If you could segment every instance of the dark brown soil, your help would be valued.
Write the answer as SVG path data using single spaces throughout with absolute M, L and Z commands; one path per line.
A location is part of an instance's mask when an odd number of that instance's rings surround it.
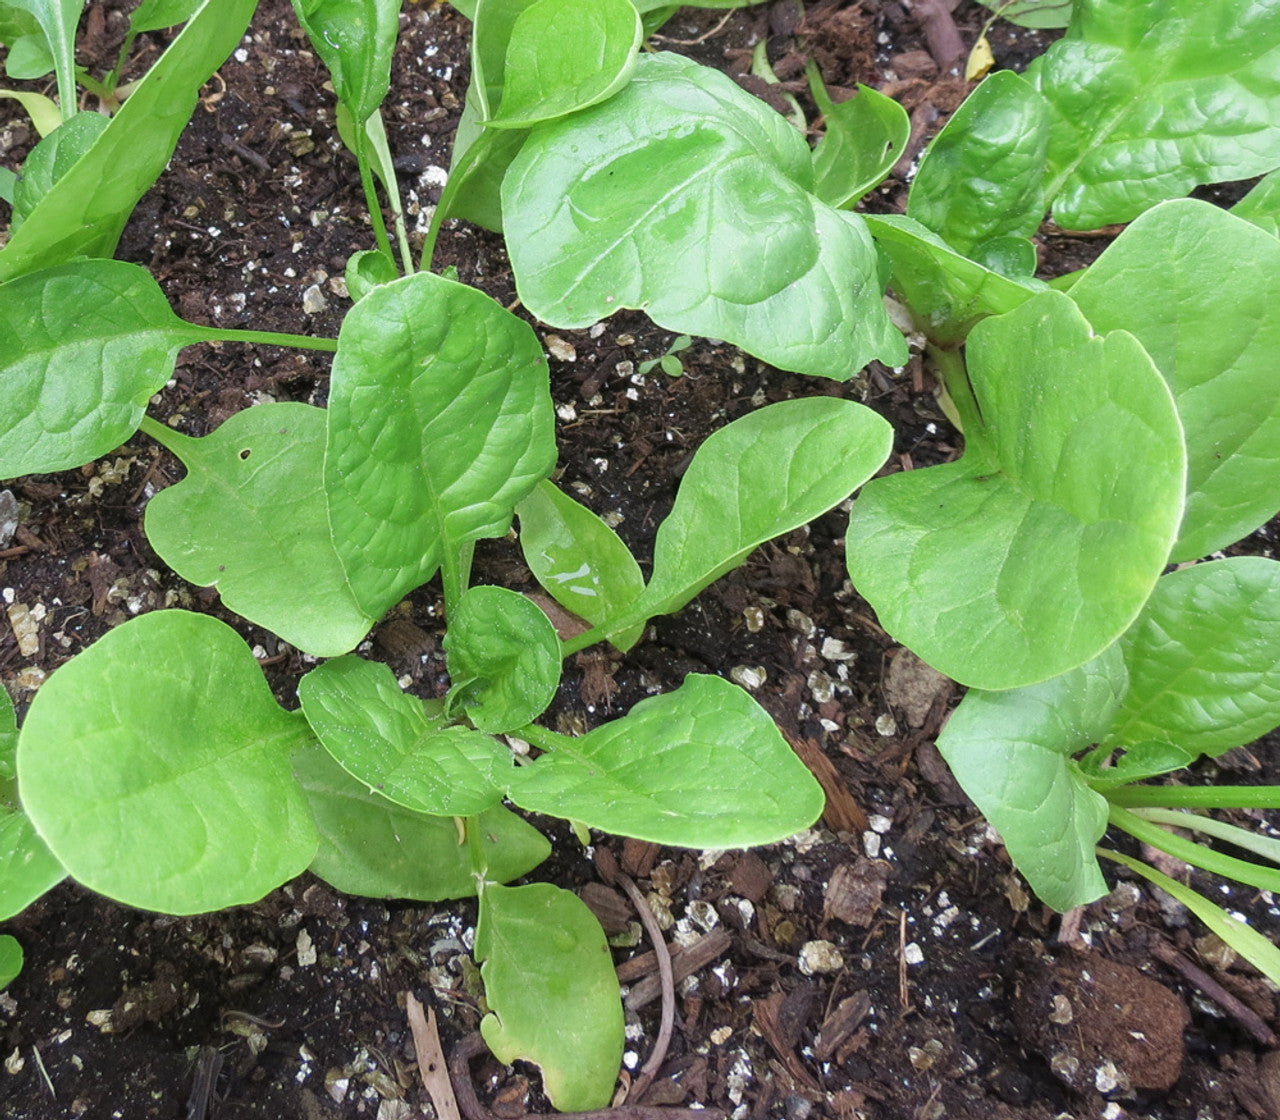
M 551 718 L 572 731 L 625 711 L 654 683 L 673 688 L 688 671 L 762 670 L 756 695 L 829 787 L 824 824 L 790 843 L 752 853 L 688 853 L 596 836 L 672 921 L 669 940 L 724 939 L 718 954 L 679 987 L 675 1039 L 650 1102 L 703 1104 L 743 1118 L 910 1120 L 1266 1120 L 1280 1115 L 1280 1068 L 1264 1033 L 1278 1024 L 1274 990 L 1222 952 L 1181 908 L 1128 879 L 1084 913 L 1072 946 L 1059 943 L 1059 918 L 1030 898 L 995 836 L 952 781 L 932 742 L 957 691 L 892 644 L 845 579 L 840 511 L 762 549 L 626 656 L 590 651 L 572 661 Z M 4 927 L 25 945 L 27 969 L 0 999 L 0 1117 L 400 1119 L 428 1114 L 404 1014 L 405 991 L 438 1008 L 447 1049 L 477 1025 L 480 985 L 469 955 L 475 905 L 418 906 L 343 897 L 306 876 L 250 908 L 180 920 L 127 910 L 65 883 Z M 172 164 L 128 226 L 119 255 L 151 267 L 177 309 L 191 321 L 334 336 L 348 303 L 338 282 L 348 255 L 371 244 L 354 164 L 336 140 L 326 78 L 282 0 L 264 0 L 249 37 L 209 86 Z M 825 392 L 867 402 L 893 421 L 898 439 L 892 470 L 952 459 L 958 442 L 933 402 L 927 369 L 871 370 L 848 386 L 803 380 L 706 340 L 684 352 L 685 376 L 636 373 L 672 341 L 638 314 L 622 314 L 591 331 L 559 332 L 575 356 L 552 361 L 563 479 L 644 558 L 690 454 L 711 431 L 760 402 Z M 141 436 L 84 470 L 11 483 L 23 509 L 18 539 L 0 554 L 5 600 L 44 608 L 38 654 L 23 657 L 7 627 L 0 636 L 0 674 L 22 711 L 46 674 L 131 614 L 177 604 L 218 614 L 257 648 L 280 701 L 294 707 L 301 658 L 168 571 L 149 548 L 140 521 L 148 497 L 181 477 L 181 465 Z M 832 87 L 886 86 L 912 110 L 918 148 L 965 93 L 965 82 L 939 72 L 919 23 L 894 0 L 797 3 L 781 0 L 739 13 L 683 12 L 664 29 L 664 46 L 741 73 L 762 36 L 777 74 L 803 99 L 802 59 L 815 56 Z M 445 4 L 407 2 L 386 124 L 412 220 L 437 197 L 468 76 L 467 24 Z M 259 400 L 325 401 L 327 360 L 314 354 L 231 344 L 188 349 L 151 414 L 195 435 Z M 416 592 L 375 631 L 369 655 L 390 662 L 425 697 L 446 687 L 433 585 Z M 516 298 L 500 238 L 467 226 L 445 227 L 437 260 L 508 305 Z M 588 892 L 597 908 L 625 910 L 564 824 L 542 821 L 558 848 L 536 877 Z M 504 1118 L 545 1107 L 534 1070 L 474 1063 L 481 1098 Z M 628 1069 L 647 1057 L 659 1016 L 638 964 L 628 965 Z M 112 57 L 129 3 L 90 4 L 79 59 L 95 67 Z M 1274 937 L 1280 916 L 1272 898 L 1195 875 L 1190 879 Z M 530 591 L 533 583 L 510 542 L 489 542 L 478 550 L 476 579 Z M 1105 241 L 1045 236 L 1040 243 L 1046 276 L 1087 264 Z M 1193 959 L 1265 1024 L 1258 1031 L 1163 961 Z M 1278 780 L 1266 743 L 1219 760 L 1236 782 Z M 1000 65 L 1024 65 L 1048 40 L 1000 27 L 991 36 Z M 15 168 L 34 138 L 0 108 L 0 159 Z M 878 209 L 902 205 L 906 182 L 898 173 L 872 199 Z M 985 13 L 967 2 L 955 14 L 966 47 Z M 306 313 L 302 293 L 314 285 L 327 307 Z M 1247 547 L 1271 555 L 1265 529 Z

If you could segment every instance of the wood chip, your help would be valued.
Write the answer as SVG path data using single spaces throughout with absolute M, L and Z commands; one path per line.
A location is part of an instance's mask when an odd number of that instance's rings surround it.
M 405 1008 L 412 1034 L 420 1078 L 430 1098 L 439 1120 L 461 1120 L 446 1061 L 439 1038 L 434 1009 L 424 1013 L 423 1006 L 411 992 L 405 992 Z
M 859 857 L 853 865 L 843 864 L 835 869 L 824 892 L 823 923 L 835 918 L 854 926 L 865 928 L 870 926 L 879 909 L 885 888 L 892 871 L 891 865 L 884 861 Z
M 677 984 L 686 977 L 700 970 L 727 952 L 732 942 L 730 934 L 722 929 L 714 929 L 690 946 L 672 954 L 672 967 L 674 980 Z M 637 1011 L 660 996 L 660 982 L 656 972 L 656 956 L 651 952 L 626 962 L 617 970 L 620 982 L 627 983 L 638 975 L 645 976 L 631 988 L 624 1002 L 628 1010 Z
M 851 794 L 835 767 L 815 741 L 787 735 L 783 732 L 789 743 L 820 784 L 826 797 L 826 803 L 821 819 L 835 832 L 865 832 L 870 828 L 866 814 Z
M 872 1003 L 867 991 L 858 991 L 840 1002 L 821 1024 L 814 1046 L 814 1055 L 821 1062 L 829 1061 L 846 1040 L 856 1031 L 871 1013 Z

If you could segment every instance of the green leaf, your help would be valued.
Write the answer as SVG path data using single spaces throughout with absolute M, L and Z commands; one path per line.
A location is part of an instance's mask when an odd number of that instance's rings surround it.
M 1184 195 L 1197 185 L 1252 177 L 1280 166 L 1280 89 L 1275 80 L 1275 60 L 1280 49 L 1280 22 L 1269 0 L 1151 0 L 1137 5 L 1108 0 L 1077 0 L 1067 36 L 1053 45 L 1027 72 L 1052 107 L 1047 190 L 1056 223 L 1068 229 L 1086 229 L 1130 220 L 1159 201 Z
M 980 245 L 995 238 L 1026 237 L 1037 231 L 1047 207 L 1043 189 L 1049 140 L 1049 110 L 1046 101 L 1026 80 L 1011 71 L 1000 71 L 987 78 L 970 94 L 926 150 L 908 195 L 907 216 L 921 222 L 963 255 L 971 256 Z
M 48 43 L 42 31 L 14 39 L 5 59 L 5 75 L 15 81 L 26 81 L 39 80 L 55 70 L 55 61 L 49 50 Z
M 86 0 L 4 0 L 7 6 L 27 12 L 34 17 L 43 33 L 53 60 L 63 120 L 69 119 L 76 113 L 75 64 L 74 54 L 76 30 Z
M 456 818 L 423 814 L 394 804 L 350 776 L 323 748 L 314 744 L 294 756 L 294 773 L 308 800 L 320 834 L 320 847 L 309 869 L 341 892 L 371 897 L 435 901 L 473 896 L 478 891 L 467 844 L 460 838 Z M 550 855 L 550 843 L 521 817 L 497 805 L 477 817 L 488 876 L 503 883 L 529 873 Z
M 948 345 L 963 342 L 976 322 L 987 316 L 1007 313 L 1046 287 L 1039 281 L 1009 278 L 961 255 L 923 225 L 902 215 L 869 215 L 864 216 L 879 248 L 889 262 L 891 270 L 890 285 L 908 306 L 916 326 L 937 344 Z
M 461 598 L 451 618 L 444 642 L 452 684 L 446 703 L 449 712 L 461 707 L 478 729 L 495 733 L 514 731 L 541 715 L 554 697 L 561 675 L 562 653 L 556 631 L 546 614 L 525 596 L 501 587 L 482 586 L 469 589 Z
M 133 91 L 92 149 L 62 177 L 0 251 L 0 282 L 77 256 L 110 257 L 133 208 L 165 167 L 194 108 L 202 85 L 240 42 L 257 0 L 207 0 Z
M 348 292 L 353 301 L 358 301 L 375 287 L 390 283 L 399 278 L 399 274 L 393 262 L 383 253 L 377 250 L 359 250 L 348 258 L 344 276 Z
M 0 935 L 0 990 L 4 989 L 20 974 L 24 961 L 22 949 L 18 941 L 10 935 Z
M 210 435 L 196 440 L 147 421 L 145 429 L 182 460 L 188 471 L 185 479 L 153 496 L 145 512 L 145 529 L 152 547 L 179 575 L 197 585 L 216 587 L 225 605 L 307 653 L 325 657 L 347 653 L 366 635 L 378 616 L 365 614 L 355 602 L 330 534 L 323 482 L 325 411 L 301 403 L 274 402 L 237 412 Z
M 621 89 L 631 77 L 642 36 L 641 18 L 630 0 L 536 0 L 515 18 L 507 46 L 503 74 L 503 90 L 496 115 L 486 122 L 489 127 L 520 128 L 564 116 L 601 102 Z
M 992 10 L 999 18 L 1023 27 L 1052 29 L 1066 27 L 1070 20 L 1072 9 L 1072 0 L 977 0 L 984 6 Z
M 205 336 L 206 332 L 177 318 L 151 275 L 139 266 L 107 259 L 65 264 L 0 284 L 0 377 L 6 388 L 0 407 L 0 478 L 75 468 L 120 446 L 136 432 L 149 399 L 172 375 L 180 348 Z
M 448 179 L 437 208 L 437 216 L 460 218 L 499 233 L 502 229 L 500 186 L 510 164 L 527 138 L 527 130 L 486 129 L 481 122 L 477 99 L 469 92 L 455 137 Z
M 699 848 L 734 848 L 774 842 L 807 828 L 823 810 L 823 791 L 784 739 L 771 718 L 745 691 L 718 677 L 690 673 L 678 690 L 641 701 L 627 715 L 574 739 L 541 731 L 531 742 L 555 747 L 529 765 L 515 770 L 508 796 L 521 808 L 577 821 L 588 826 L 657 843 Z
M 1264 176 L 1231 210 L 1231 214 L 1250 222 L 1274 236 L 1280 237 L 1280 170 Z
M 1280 378 L 1276 378 L 1275 357 L 1280 351 L 1280 243 L 1276 238 L 1208 203 L 1184 199 L 1162 204 L 1135 220 L 1071 288 L 1070 295 L 1099 333 L 1122 328 L 1136 335 L 1168 383 L 1182 420 L 1188 453 L 1187 507 L 1172 561 L 1201 557 L 1244 537 L 1264 523 L 1280 508 Z
M 548 369 L 534 330 L 478 290 L 426 272 L 372 290 L 351 309 L 342 326 L 330 383 L 328 440 L 324 471 L 334 540 L 359 605 L 375 618 L 445 565 L 447 602 L 453 595 L 448 582 L 463 544 L 507 533 L 515 504 L 552 470 L 556 457 Z
M 16 230 L 57 182 L 90 148 L 108 126 L 108 118 L 96 113 L 85 112 L 77 114 L 40 141 L 25 160 L 15 191 L 12 229 Z
M 401 0 L 292 0 L 295 13 L 311 44 L 329 71 L 338 100 L 347 106 L 361 125 L 378 109 L 389 89 L 392 57 L 398 35 Z
M 622 308 L 640 308 L 669 330 L 724 339 L 783 369 L 847 380 L 873 357 L 897 365 L 906 361 L 906 344 L 884 314 L 871 241 L 860 216 L 830 208 L 814 195 L 810 150 L 792 125 L 721 73 L 665 52 L 639 58 L 632 83 L 609 100 L 572 117 L 535 127 L 502 181 L 502 221 L 521 300 L 540 320 L 561 328 L 584 327 Z
M 186 22 L 200 6 L 202 0 L 142 0 L 130 18 L 130 31 L 134 34 L 165 29 Z
M 814 193 L 820 200 L 836 208 L 850 207 L 882 181 L 902 154 L 910 135 L 910 121 L 906 112 L 897 102 L 867 86 L 858 84 L 856 95 L 838 104 L 833 104 L 815 68 L 809 71 L 810 89 L 825 119 L 826 131 L 813 152 Z
M 1280 724 L 1280 562 L 1259 557 L 1237 557 L 1193 566 L 1162 576 L 1135 626 L 1121 640 L 1131 681 L 1130 690 L 1105 742 L 1121 747 L 1148 739 L 1167 740 L 1190 754 L 1215 756 L 1258 738 Z
M 836 398 L 817 397 L 777 403 L 751 412 L 715 432 L 699 447 L 683 477 L 671 512 L 657 530 L 652 575 L 644 594 L 623 617 L 631 621 L 678 610 L 709 584 L 737 566 L 761 543 L 801 526 L 843 501 L 885 462 L 893 444 L 890 424 L 863 406 Z
M 18 776 L 25 807 L 38 831 L 70 874 L 85 886 L 128 905 L 175 914 L 209 911 L 254 901 L 306 868 L 317 850 L 317 834 L 305 800 L 291 774 L 291 755 L 310 739 L 302 714 L 285 712 L 277 704 L 252 654 L 233 630 L 212 617 L 171 610 L 142 615 L 114 629 L 55 672 L 36 694 L 19 737 Z
M 0 0 L 0 45 L 11 47 L 15 39 L 40 32 L 39 23 L 30 12 L 11 6 Z
M 990 689 L 1013 688 L 1054 677 L 1096 656 L 1130 625 L 1153 589 L 1168 556 L 1182 513 L 1185 464 L 1181 427 L 1167 387 L 1139 344 L 1122 330 L 1098 338 L 1067 295 L 1045 291 L 1006 315 L 983 320 L 971 332 L 966 352 L 978 415 L 967 425 L 964 456 L 956 462 L 881 478 L 867 484 L 854 506 L 847 537 L 849 574 L 888 632 L 940 671 L 969 686 Z
M 1086 784 L 1071 756 L 1098 741 L 1121 702 L 1126 686 L 1125 666 L 1114 646 L 1095 661 L 1039 684 L 1003 692 L 969 691 L 937 738 L 937 746 L 962 788 L 1001 835 L 1014 863 L 1042 902 L 1062 912 L 1094 900 L 1108 891 L 1093 852 L 1106 827 L 1108 810 L 1105 799 Z
M 60 126 L 62 122 L 60 113 L 55 102 L 43 95 L 24 91 L 0 90 L 0 99 L 10 98 L 18 101 L 29 115 L 38 132 L 42 137 L 49 135 Z
M 481 1022 L 481 1034 L 499 1061 L 528 1060 L 540 1066 L 547 1095 L 558 1110 L 572 1111 L 600 1108 L 609 1103 L 620 1065 L 624 1040 L 624 1023 L 618 983 L 604 934 L 592 912 L 573 894 L 546 883 L 507 888 L 487 883 L 481 893 L 475 944 L 490 1012 Z
M 18 802 L 15 779 L 15 758 L 18 736 L 15 709 L 7 691 L 0 686 L 0 921 L 13 917 L 65 877 L 65 872 L 37 834 Z
M 548 481 L 541 482 L 515 509 L 520 520 L 520 542 L 525 560 L 541 586 L 562 606 L 597 626 L 605 625 L 610 618 L 619 616 L 644 590 L 644 578 L 633 556 L 615 532 L 596 515 Z M 644 628 L 642 623 L 618 636 L 619 648 L 628 648 L 639 640 Z
M 419 813 L 466 816 L 482 812 L 500 802 L 512 765 L 511 753 L 488 735 L 450 724 L 439 701 L 424 702 L 403 692 L 387 666 L 349 656 L 329 661 L 304 676 L 297 690 L 305 716 L 324 747 L 350 775 L 383 798 Z

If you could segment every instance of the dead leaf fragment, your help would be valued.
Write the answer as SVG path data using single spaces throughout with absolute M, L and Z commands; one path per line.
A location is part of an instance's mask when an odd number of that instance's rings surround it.
M 891 873 L 891 865 L 884 861 L 859 857 L 853 865 L 844 864 L 836 868 L 824 892 L 823 923 L 835 917 L 851 925 L 865 928 L 870 926 L 879 908 L 886 885 Z

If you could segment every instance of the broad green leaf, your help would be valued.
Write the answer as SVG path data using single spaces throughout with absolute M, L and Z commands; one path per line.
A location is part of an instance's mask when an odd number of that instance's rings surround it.
M 60 126 L 62 122 L 60 113 L 55 102 L 41 94 L 24 91 L 0 90 L 0 99 L 8 98 L 17 100 L 29 115 L 40 136 L 48 136 Z
M 501 185 L 503 226 L 521 300 L 540 320 L 561 328 L 584 327 L 622 308 L 643 308 L 656 323 L 674 332 L 722 338 L 781 368 L 843 380 L 874 358 L 902 365 L 907 347 L 884 313 L 871 240 L 860 216 L 832 209 L 815 196 L 811 153 L 795 127 L 721 73 L 668 53 L 640 57 L 631 84 L 607 101 L 566 119 L 534 127 Z
M 454 818 L 419 813 L 394 804 L 349 775 L 323 748 L 314 744 L 294 756 L 294 773 L 307 798 L 320 834 L 320 847 L 309 869 L 341 892 L 373 897 L 434 901 L 473 896 L 477 889 L 477 879 L 470 862 L 469 850 Z M 520 817 L 498 805 L 483 812 L 477 819 L 488 876 L 502 883 L 529 873 L 550 855 L 550 842 Z
M 0 990 L 5 989 L 20 973 L 24 962 L 23 953 L 19 942 L 10 935 L 0 935 Z
M 511 753 L 490 736 L 458 725 L 451 725 L 438 701 L 425 702 L 402 691 L 388 666 L 349 656 L 329 661 L 304 676 L 297 690 L 304 714 L 323 746 L 352 777 L 383 798 L 419 813 L 468 816 L 500 803 L 512 765 Z
M 165 29 L 187 21 L 199 7 L 203 0 L 142 0 L 130 18 L 130 31 L 134 34 Z
M 9 49 L 5 59 L 5 75 L 16 82 L 38 80 L 55 71 L 55 61 L 49 49 L 47 40 L 42 32 L 16 38 Z
M 76 30 L 86 0 L 5 0 L 6 5 L 26 12 L 34 17 L 44 35 L 53 61 L 63 119 L 70 119 L 76 112 L 75 61 L 74 54 Z
M 525 130 L 486 129 L 482 123 L 477 98 L 469 91 L 455 137 L 448 179 L 437 208 L 438 216 L 461 218 L 496 232 L 502 231 L 501 185 L 507 169 L 529 134 Z
M 0 921 L 11 918 L 65 877 L 65 872 L 38 836 L 18 801 L 15 778 L 15 758 L 18 736 L 15 709 L 7 691 L 0 686 Z
M 881 478 L 869 483 L 855 503 L 847 536 L 849 572 L 887 631 L 936 668 L 972 688 L 1002 689 L 1037 683 L 1082 664 L 1112 643 L 1134 621 L 1165 565 L 1182 513 L 1186 470 L 1181 428 L 1169 390 L 1136 339 L 1120 330 L 1098 338 L 1067 295 L 1045 291 L 1004 316 L 986 319 L 974 328 L 967 344 L 968 370 L 979 416 L 966 433 L 965 455 L 956 462 Z
M 540 731 L 535 743 L 555 746 L 531 765 L 515 769 L 508 797 L 521 808 L 578 821 L 588 826 L 657 843 L 699 848 L 734 848 L 774 842 L 807 828 L 823 810 L 823 791 L 784 739 L 771 718 L 745 691 L 718 677 L 690 673 L 678 690 L 641 701 L 623 718 L 601 726 L 576 739 Z
M 358 301 L 373 288 L 390 283 L 399 278 L 399 274 L 393 262 L 388 259 L 385 254 L 377 250 L 359 250 L 348 258 L 344 276 L 348 292 L 353 301 Z
M 987 316 L 1008 313 L 1046 286 L 1038 281 L 1010 278 L 965 257 L 920 223 L 901 215 L 869 215 L 864 216 L 880 251 L 887 259 L 891 268 L 890 286 L 908 306 L 916 325 L 931 341 L 945 346 L 963 341 L 976 322 Z
M 906 112 L 896 101 L 860 83 L 856 95 L 838 104 L 833 104 L 815 69 L 810 74 L 810 88 L 825 119 L 825 133 L 813 152 L 814 192 L 820 200 L 836 208 L 850 207 L 885 179 L 904 150 L 910 134 L 910 121 Z
M 540 883 L 508 888 L 487 883 L 481 893 L 475 945 L 490 1011 L 480 1023 L 481 1034 L 499 1061 L 529 1060 L 541 1068 L 545 1090 L 553 1105 L 562 1112 L 601 1108 L 610 1101 L 621 1060 L 624 1040 L 624 1023 L 618 983 L 605 937 L 596 918 L 574 894 L 548 884 Z
M 460 708 L 479 729 L 495 733 L 514 731 L 541 715 L 553 699 L 561 676 L 562 652 L 555 628 L 542 610 L 525 596 L 501 587 L 483 586 L 470 588 L 460 600 L 449 622 L 444 642 L 452 684 L 446 704 L 451 713 Z
M 0 251 L 0 282 L 79 256 L 110 257 L 133 208 L 165 167 L 194 108 L 202 85 L 240 42 L 257 0 L 207 0 L 138 84 L 92 149 L 62 177 Z
M 329 71 L 337 97 L 362 124 L 379 108 L 389 89 L 392 57 L 398 35 L 401 0 L 292 0 L 295 13 L 311 44 Z
M 1214 756 L 1258 738 L 1280 724 L 1280 562 L 1259 557 L 1237 557 L 1193 566 L 1162 576 L 1137 622 L 1121 641 L 1132 684 L 1105 742 L 1121 747 L 1148 739 L 1167 740 L 1190 754 Z
M 247 646 L 228 626 L 209 616 L 169 609 L 142 615 L 114 629 L 55 672 L 36 694 L 19 736 L 18 777 L 24 805 L 38 831 L 68 872 L 85 886 L 128 905 L 175 914 L 209 911 L 254 901 L 306 868 L 317 850 L 318 837 L 304 797 L 291 775 L 291 755 L 310 739 L 303 715 L 281 710 Z
M 1115 646 L 1096 660 L 1039 684 L 1002 692 L 969 691 L 937 738 L 937 746 L 962 788 L 1001 835 L 1015 865 L 1042 901 L 1061 912 L 1094 900 L 1107 892 L 1093 849 L 1107 827 L 1107 801 L 1087 785 L 1071 757 L 1099 740 L 1121 702 L 1126 686 L 1125 666 Z
M 1130 220 L 1159 201 L 1182 196 L 1199 184 L 1248 178 L 1280 167 L 1280 86 L 1275 77 L 1280 52 L 1280 21 L 1271 0 L 1145 0 L 1141 4 L 1109 0 L 1077 0 L 1068 33 L 1031 66 L 1027 75 L 1047 99 L 1053 112 L 1046 189 L 1056 223 L 1065 228 L 1086 229 Z
M 710 583 L 737 566 L 761 543 L 801 526 L 843 501 L 885 462 L 893 445 L 890 424 L 862 405 L 826 396 L 777 403 L 751 412 L 711 434 L 698 449 L 684 475 L 672 509 L 657 531 L 652 575 L 644 594 L 624 617 L 635 619 L 677 611 Z
M 378 616 L 363 613 L 355 601 L 330 535 L 323 481 L 325 411 L 302 403 L 274 402 L 237 412 L 209 436 L 195 440 L 148 421 L 144 428 L 184 462 L 188 475 L 152 498 L 145 512 L 145 529 L 152 547 L 180 576 L 197 585 L 216 587 L 225 605 L 312 656 L 330 657 L 349 652 L 368 632 Z
M 906 214 L 935 232 L 961 254 L 970 256 L 987 241 L 1007 237 L 1028 237 L 1038 229 L 1047 207 L 1043 190 L 1049 137 L 1049 110 L 1046 101 L 1025 79 L 1011 71 L 1000 71 L 985 79 L 966 99 L 926 150 L 910 190 Z
M 0 45 L 11 47 L 15 39 L 40 32 L 40 25 L 31 13 L 20 8 L 11 6 L 0 0 Z
M 520 542 L 525 560 L 541 586 L 561 605 L 598 627 L 621 615 L 644 591 L 644 578 L 631 552 L 612 529 L 597 516 L 549 481 L 543 481 L 516 507 L 520 522 Z M 619 648 L 630 648 L 643 633 L 643 623 L 617 636 Z
M 12 229 L 16 230 L 57 182 L 90 148 L 109 125 L 108 118 L 96 113 L 84 112 L 77 114 L 40 141 L 26 158 L 15 190 Z
M 513 25 L 505 57 L 503 91 L 496 115 L 486 122 L 490 127 L 523 128 L 584 109 L 610 97 L 626 84 L 633 70 L 642 37 L 641 19 L 630 0 L 538 0 L 520 13 Z
M 1206 202 L 1182 200 L 1162 204 L 1134 221 L 1069 291 L 1097 332 L 1123 328 L 1138 337 L 1171 388 L 1185 430 L 1188 458 L 1187 507 L 1172 561 L 1200 558 L 1251 533 L 1280 509 L 1280 379 L 1276 375 L 1276 354 L 1280 352 L 1280 240 Z
M 139 266 L 106 259 L 62 264 L 0 285 L 0 377 L 6 388 L 0 403 L 0 478 L 75 468 L 118 447 L 136 432 L 149 398 L 171 378 L 181 348 L 206 336 L 208 332 L 178 319 L 151 275 Z
M 1280 237 L 1280 170 L 1264 176 L 1231 210 L 1231 214 L 1250 222 L 1274 236 Z
M 556 457 L 548 369 L 534 330 L 478 290 L 430 273 L 419 273 L 372 290 L 350 310 L 343 323 L 331 376 L 324 476 L 334 540 L 358 603 L 372 617 L 379 617 L 404 594 L 429 579 L 443 562 L 448 580 L 463 544 L 507 533 L 515 504 L 552 470 Z
M 977 0 L 1001 19 L 1027 28 L 1062 28 L 1068 26 L 1072 10 L 1072 0 Z

